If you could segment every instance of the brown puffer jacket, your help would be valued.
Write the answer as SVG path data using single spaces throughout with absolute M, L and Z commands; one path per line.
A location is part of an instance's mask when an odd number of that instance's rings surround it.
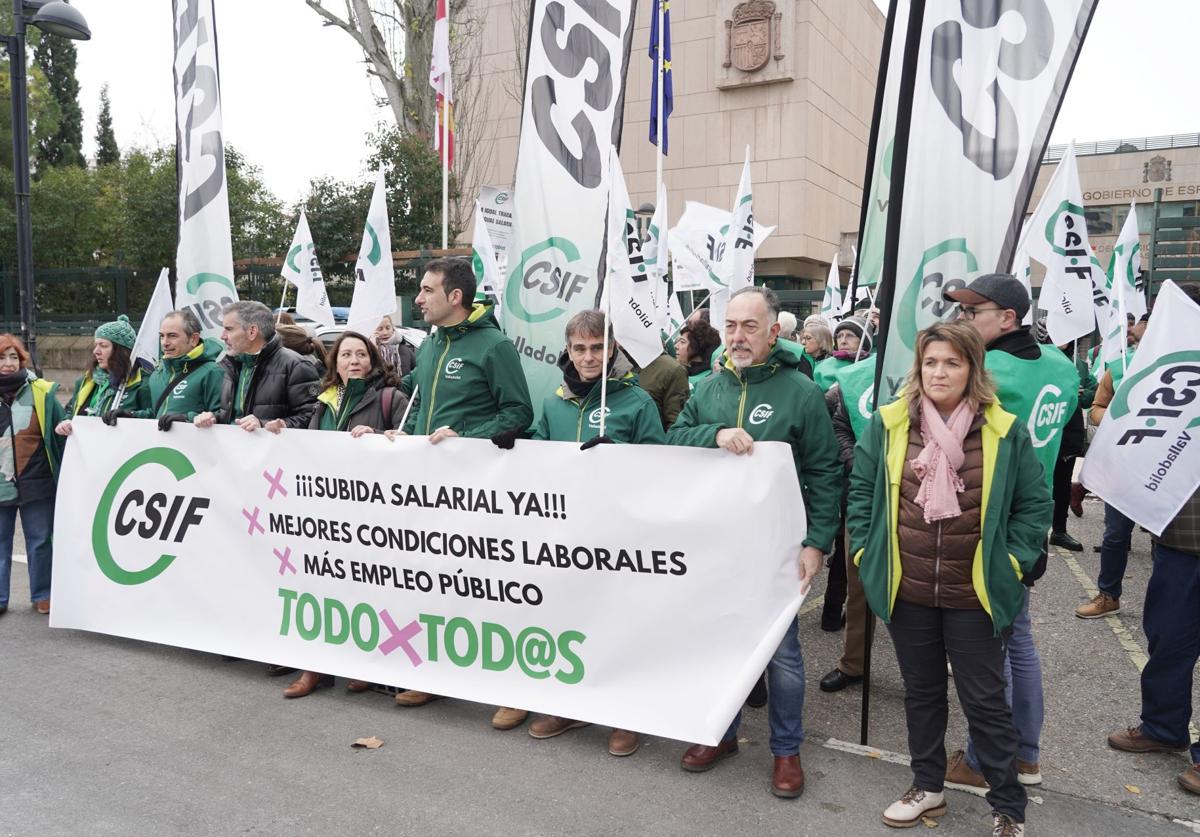
M 915 501 L 921 484 L 910 464 L 923 450 L 919 419 L 915 416 L 910 424 L 909 443 L 902 479 L 898 515 L 899 548 L 901 555 L 902 574 L 898 596 L 903 601 L 924 606 L 957 609 L 978 609 L 982 607 L 972 583 L 972 565 L 981 534 L 981 509 L 983 485 L 982 416 L 976 417 L 964 441 L 964 462 L 958 473 L 966 489 L 957 496 L 962 513 L 956 517 L 932 523 L 925 523 L 923 510 Z

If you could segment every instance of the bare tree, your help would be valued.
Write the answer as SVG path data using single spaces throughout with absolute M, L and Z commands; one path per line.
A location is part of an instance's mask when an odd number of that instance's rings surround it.
M 525 69 L 527 57 L 531 4 L 522 0 L 518 0 L 509 4 L 511 32 L 516 49 L 515 53 L 516 65 L 512 73 L 508 74 L 501 82 L 503 89 L 519 108 L 523 105 L 525 78 Z
M 346 32 L 363 50 L 368 77 L 380 84 L 398 129 L 431 140 L 436 124 L 434 95 L 428 81 L 436 6 L 431 0 L 344 0 L 344 17 L 330 10 L 326 4 L 334 0 L 304 0 L 327 24 Z M 483 135 L 487 112 L 477 71 L 482 53 L 482 33 L 485 13 L 469 6 L 469 0 L 448 0 L 448 13 L 451 23 L 450 47 L 455 89 L 454 103 L 455 151 L 453 175 L 458 187 L 451 211 L 451 227 L 464 230 L 478 189 L 477 172 L 487 172 L 492 145 Z

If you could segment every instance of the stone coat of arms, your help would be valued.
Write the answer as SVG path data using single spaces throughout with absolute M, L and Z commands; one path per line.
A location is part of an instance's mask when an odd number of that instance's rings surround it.
M 1172 180 L 1172 162 L 1160 155 L 1156 155 L 1144 164 L 1143 183 L 1170 181 Z
M 770 0 L 749 0 L 734 7 L 732 18 L 725 21 L 726 39 L 726 54 L 723 66 L 727 69 L 731 66 L 749 74 L 765 67 L 773 54 L 777 61 L 783 58 L 780 36 L 782 13 L 776 11 L 776 4 Z

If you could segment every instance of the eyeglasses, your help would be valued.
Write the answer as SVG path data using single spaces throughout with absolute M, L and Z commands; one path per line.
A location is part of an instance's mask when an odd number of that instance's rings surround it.
M 998 306 L 988 307 L 959 306 L 959 317 L 969 321 L 974 320 L 977 314 L 984 311 L 990 311 L 1005 310 Z

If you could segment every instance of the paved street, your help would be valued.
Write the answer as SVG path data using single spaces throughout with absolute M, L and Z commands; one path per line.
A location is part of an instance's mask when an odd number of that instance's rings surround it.
M 29 609 L 25 566 L 14 564 L 12 607 L 0 620 L 0 834 L 320 834 L 332 832 L 452 834 L 889 834 L 878 814 L 909 785 L 899 674 L 886 634 L 877 640 L 869 754 L 845 743 L 858 741 L 860 694 L 857 687 L 833 696 L 819 692 L 817 682 L 838 657 L 841 636 L 820 632 L 818 602 L 809 600 L 800 616 L 809 690 L 805 713 L 807 790 L 801 801 L 779 801 L 767 793 L 770 763 L 764 710 L 747 710 L 741 754 L 704 775 L 686 774 L 677 767 L 684 744 L 652 738 L 630 759 L 614 759 L 605 752 L 606 730 L 589 727 L 550 741 L 533 741 L 523 729 L 501 734 L 488 727 L 491 708 L 452 700 L 404 710 L 380 694 L 350 695 L 342 685 L 293 702 L 279 696 L 290 678 L 268 679 L 257 662 L 225 662 L 212 655 L 85 633 L 51 629 Z M 1149 571 L 1149 537 L 1136 533 L 1121 615 L 1086 623 L 1071 614 L 1091 594 L 1099 559 L 1090 548 L 1100 539 L 1102 506 L 1091 500 L 1071 529 L 1088 547 L 1082 554 L 1056 552 L 1034 596 L 1033 619 L 1045 669 L 1047 711 L 1042 760 L 1045 784 L 1032 790 L 1027 833 L 1038 835 L 1164 835 L 1200 833 L 1200 800 L 1180 790 L 1174 778 L 1187 764 L 1184 755 L 1128 755 L 1107 749 L 1105 735 L 1138 720 L 1138 666 L 1146 645 L 1140 629 L 1141 604 Z M 984 835 L 988 806 L 977 796 L 950 790 L 949 812 L 937 828 L 945 835 Z M 962 746 L 966 726 L 955 708 L 947 747 Z M 387 743 L 377 751 L 351 750 L 352 740 L 375 734 Z

